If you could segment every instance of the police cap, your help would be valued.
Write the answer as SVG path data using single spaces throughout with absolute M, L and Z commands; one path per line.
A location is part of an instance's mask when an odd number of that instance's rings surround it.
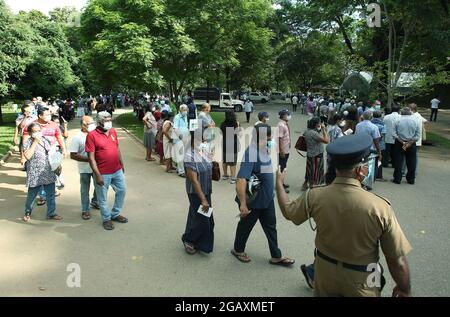
M 342 137 L 337 139 L 331 143 L 327 147 L 327 152 L 331 157 L 337 166 L 351 166 L 360 163 L 368 162 L 368 158 L 371 152 L 371 147 L 373 144 L 373 139 L 367 134 L 361 133 L 363 134 L 356 134 Z

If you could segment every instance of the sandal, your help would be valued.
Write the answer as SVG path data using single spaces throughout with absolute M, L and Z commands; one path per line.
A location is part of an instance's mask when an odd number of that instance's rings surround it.
M 288 258 L 281 258 L 280 260 L 275 262 L 272 259 L 268 262 L 273 265 L 278 265 L 287 267 L 293 265 L 295 262 L 295 260 Z
M 114 225 L 110 219 L 109 221 L 107 221 L 103 222 L 103 226 L 105 230 L 112 230 L 114 229 Z
M 129 220 L 125 217 L 121 215 L 120 215 L 116 217 L 111 219 L 113 221 L 121 223 L 127 223 L 128 221 Z
M 239 253 L 234 250 L 231 250 L 231 254 L 235 256 L 238 260 L 244 263 L 247 263 L 251 261 L 251 259 L 245 252 L 243 253 Z
M 182 174 L 177 175 L 182 178 L 186 178 L 186 176 L 183 172 Z
M 24 217 L 22 218 L 25 223 L 29 222 L 31 219 L 31 213 L 26 213 Z
M 52 220 L 59 221 L 63 219 L 64 218 L 60 216 L 55 214 L 56 215 L 54 215 L 47 217 L 47 220 Z
M 90 212 L 82 212 L 82 219 L 85 220 L 90 220 L 91 218 Z
M 42 206 L 46 204 L 46 201 L 43 199 L 38 199 L 37 201 L 37 205 L 40 206 Z
M 153 162 L 157 160 L 154 158 L 149 158 L 151 159 L 146 159 L 146 161 Z
M 227 180 L 231 177 L 227 175 L 223 175 L 222 180 Z
M 188 243 L 184 241 L 182 241 L 186 252 L 191 255 L 195 254 L 197 251 L 194 246 L 189 243 Z

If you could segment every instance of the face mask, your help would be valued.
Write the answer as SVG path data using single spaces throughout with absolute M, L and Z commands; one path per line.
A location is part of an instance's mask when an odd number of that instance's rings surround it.
M 290 114 L 288 117 L 287 115 L 287 119 L 289 122 L 292 118 L 292 116 Z
M 369 178 L 369 173 L 368 171 L 367 175 L 365 175 L 360 172 L 358 174 L 358 178 L 360 178 L 362 177 L 362 180 L 360 179 L 360 182 L 363 183 Z
M 155 112 L 156 110 L 156 108 L 154 106 L 152 109 L 152 112 Z
M 51 115 L 47 115 L 45 116 L 44 116 L 43 120 L 48 123 L 49 122 L 51 121 Z
M 40 131 L 38 132 L 33 132 L 32 134 L 32 138 L 36 139 L 37 138 L 42 138 L 42 132 Z
M 323 129 L 320 127 L 316 129 L 318 130 L 316 131 L 320 131 L 319 132 Z
M 184 110 L 182 113 L 181 111 L 182 116 L 186 116 L 187 114 L 186 110 L 185 112 Z
M 111 129 L 112 127 L 112 122 L 105 122 L 103 128 L 107 131 Z
M 269 122 L 269 118 L 268 117 L 265 121 L 266 123 Z
M 273 140 L 269 140 L 267 143 L 267 147 L 269 150 L 272 149 L 273 145 Z
M 89 124 L 87 128 L 88 132 L 91 132 L 95 130 L 96 128 L 96 124 L 94 123 L 90 124 Z
M 344 126 L 345 128 L 346 123 L 347 122 L 343 121 L 339 124 L 339 127 L 343 128 Z

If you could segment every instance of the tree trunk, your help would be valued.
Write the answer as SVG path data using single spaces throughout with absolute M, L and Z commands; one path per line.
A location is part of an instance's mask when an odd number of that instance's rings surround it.
M 3 121 L 2 104 L 3 102 L 0 98 L 0 124 L 1 126 L 4 122 Z
M 228 65 L 225 69 L 226 83 L 226 91 L 229 92 L 230 92 L 230 68 Z
M 340 17 L 336 17 L 335 21 L 338 25 L 341 32 L 344 38 L 345 43 L 351 55 L 352 53 L 352 56 L 355 52 L 350 39 L 346 31 L 342 21 Z

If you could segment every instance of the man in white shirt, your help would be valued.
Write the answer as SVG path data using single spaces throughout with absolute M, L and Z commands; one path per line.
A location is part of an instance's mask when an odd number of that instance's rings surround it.
M 437 118 L 437 116 L 439 105 L 442 102 L 439 99 L 435 98 L 431 100 L 431 109 L 430 122 L 432 122 L 434 116 L 434 122 L 436 122 Z
M 95 182 L 93 172 L 89 164 L 88 156 L 85 150 L 85 144 L 88 133 L 96 129 L 96 124 L 91 116 L 83 116 L 81 119 L 81 130 L 73 139 L 69 149 L 71 159 L 72 159 L 78 162 L 78 168 L 80 176 L 80 188 L 82 211 L 82 219 L 87 220 L 91 219 L 89 204 L 89 194 L 91 179 Z M 90 204 L 91 207 L 95 209 L 100 209 L 97 199 L 96 193 L 94 188 L 94 194 Z
M 292 101 L 293 111 L 296 112 L 297 110 L 298 103 L 299 99 L 298 99 L 297 95 L 294 95 L 292 99 Z
M 395 124 L 401 117 L 400 113 L 399 115 L 400 107 L 397 105 L 393 105 L 391 114 L 386 115 L 383 121 L 385 125 L 386 134 L 385 135 L 385 146 L 386 144 L 385 154 L 382 158 L 382 166 L 387 168 L 390 162 L 394 163 L 393 156 L 393 148 L 395 144 L 395 140 L 394 136 L 395 130 Z
M 418 153 L 422 145 L 423 136 L 424 128 L 425 123 L 428 122 L 417 110 L 417 104 L 413 103 L 409 105 L 409 106 L 412 112 L 412 116 L 411 116 L 417 123 L 419 127 L 420 135 L 419 139 L 416 143 L 417 148 L 416 155 L 416 166 L 415 170 L 417 175 L 418 157 Z

